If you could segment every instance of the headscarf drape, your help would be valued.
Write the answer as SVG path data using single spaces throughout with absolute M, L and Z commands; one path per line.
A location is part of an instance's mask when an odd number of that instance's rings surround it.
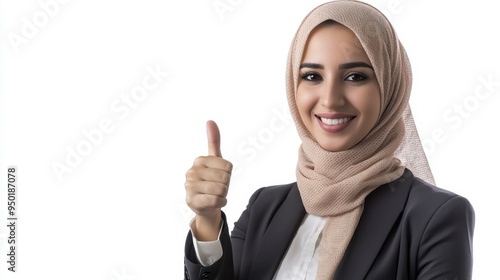
M 302 22 L 293 39 L 288 56 L 286 78 L 287 99 L 301 142 L 299 151 L 296 175 L 300 194 L 306 210 L 310 214 L 326 217 L 327 221 L 322 233 L 317 279 L 332 279 L 355 230 L 363 210 L 365 197 L 376 188 L 384 184 L 395 180 L 401 176 L 405 168 L 409 168 L 415 175 L 429 182 L 434 183 L 411 113 L 409 102 L 412 81 L 411 68 L 407 55 L 392 26 L 385 16 L 373 6 L 362 2 L 349 0 L 339 0 L 320 5 L 309 13 Z M 368 56 L 372 65 L 380 87 L 381 108 L 378 122 L 363 140 L 349 150 L 334 152 L 323 150 L 304 125 L 298 111 L 295 98 L 299 74 L 299 69 L 309 34 L 317 26 L 326 20 L 332 20 L 349 28 L 357 37 Z

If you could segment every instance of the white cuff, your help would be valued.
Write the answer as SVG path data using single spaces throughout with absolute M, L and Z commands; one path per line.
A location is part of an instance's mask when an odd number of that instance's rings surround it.
M 218 235 L 217 240 L 211 241 L 198 241 L 195 237 L 193 232 L 192 225 L 194 218 L 190 221 L 190 227 L 192 235 L 193 243 L 198 261 L 205 267 L 209 266 L 218 261 L 222 257 L 223 253 L 222 246 L 220 242 L 220 236 L 222 229 L 224 221 L 222 221 L 221 227 Z

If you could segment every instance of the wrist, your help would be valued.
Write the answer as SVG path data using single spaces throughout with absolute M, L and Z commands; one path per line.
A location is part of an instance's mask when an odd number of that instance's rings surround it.
M 192 229 L 193 233 L 198 241 L 213 241 L 218 239 L 220 228 L 222 223 L 221 212 L 219 211 L 217 215 L 213 216 L 208 216 L 196 215 L 195 219 L 192 225 Z

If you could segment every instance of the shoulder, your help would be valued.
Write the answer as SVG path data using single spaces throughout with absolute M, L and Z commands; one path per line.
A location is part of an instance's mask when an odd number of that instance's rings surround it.
M 460 275 L 466 279 L 470 279 L 472 268 L 472 248 L 475 220 L 474 210 L 468 199 L 455 193 L 429 184 L 418 178 L 414 178 L 411 187 L 403 216 L 403 233 L 408 240 L 412 240 L 415 250 L 414 254 L 417 260 L 419 279 L 434 279 L 448 275 Z
M 403 175 L 396 180 L 380 187 L 367 196 L 365 203 L 365 208 L 370 211 L 376 213 L 370 216 L 385 215 L 392 213 L 401 213 L 400 221 L 401 225 L 414 232 L 419 230 L 421 233 L 430 225 L 434 224 L 439 225 L 452 221 L 456 221 L 473 225 L 474 221 L 474 211 L 472 206 L 468 199 L 451 191 L 436 186 L 428 183 L 419 178 L 414 176 L 410 170 L 406 169 Z
M 468 200 L 468 199 L 460 195 L 450 191 L 430 184 L 417 177 L 414 177 L 410 189 L 408 196 L 406 208 L 409 211 L 417 213 L 430 212 L 434 212 L 438 210 L 442 207 L 458 207 L 473 208 Z
M 474 227 L 475 214 L 472 206 L 468 199 L 460 195 L 445 189 L 434 186 L 424 181 L 419 178 L 415 177 L 411 184 L 402 219 L 413 228 L 418 228 L 422 230 L 422 233 L 429 230 L 431 226 L 444 227 L 456 226 L 462 224 L 470 228 Z
M 264 203 L 272 201 L 276 202 L 277 201 L 284 200 L 294 189 L 298 190 L 296 182 L 291 183 L 262 187 L 256 190 L 252 195 L 250 199 L 250 203 L 254 203 L 258 201 L 260 203 Z
M 293 212 L 299 216 L 304 214 L 305 212 L 298 189 L 296 182 L 292 183 L 263 187 L 255 191 L 251 197 L 244 214 L 252 213 L 252 216 L 261 218 L 264 216 L 270 218 L 279 211 L 285 211 L 291 216 Z

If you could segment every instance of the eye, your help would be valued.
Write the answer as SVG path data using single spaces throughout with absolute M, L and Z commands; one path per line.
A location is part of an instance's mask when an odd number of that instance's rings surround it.
M 348 74 L 345 79 L 347 81 L 357 82 L 364 81 L 368 78 L 366 75 L 359 73 L 350 73 L 352 74 Z
M 322 77 L 318 74 L 313 72 L 308 72 L 301 75 L 301 79 L 309 81 L 322 81 Z

